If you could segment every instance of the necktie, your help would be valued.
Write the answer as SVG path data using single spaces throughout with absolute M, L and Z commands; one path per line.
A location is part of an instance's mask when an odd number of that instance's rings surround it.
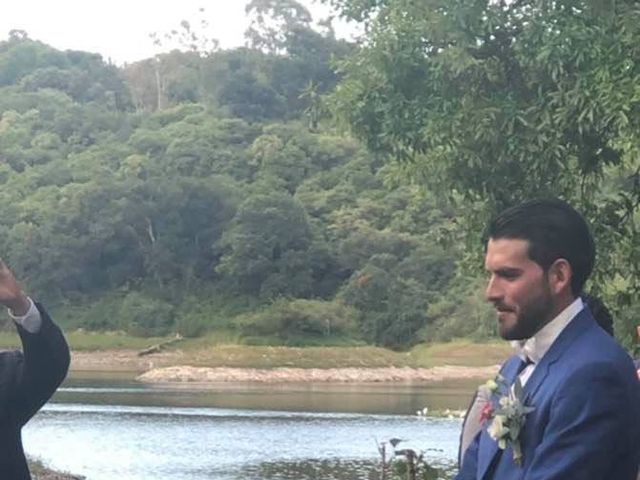
M 534 363 L 527 355 L 524 360 L 521 358 L 516 372 L 516 376 L 520 375 L 525 368 Z

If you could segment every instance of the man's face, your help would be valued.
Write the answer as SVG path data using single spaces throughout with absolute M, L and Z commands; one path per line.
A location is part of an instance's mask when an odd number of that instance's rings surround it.
M 554 310 L 553 299 L 547 276 L 542 267 L 529 258 L 528 252 L 529 246 L 527 240 L 501 238 L 489 240 L 485 260 L 485 268 L 491 274 L 486 291 L 486 299 L 493 304 L 498 314 L 498 332 L 501 337 L 508 340 L 522 340 L 532 336 L 549 321 Z

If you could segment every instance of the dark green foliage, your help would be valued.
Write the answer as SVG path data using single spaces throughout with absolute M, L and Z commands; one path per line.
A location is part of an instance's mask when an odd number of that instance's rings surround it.
M 312 269 L 314 254 L 311 228 L 306 214 L 302 206 L 287 194 L 274 192 L 270 194 L 259 194 L 249 197 L 240 207 L 230 227 L 224 234 L 219 247 L 226 251 L 217 270 L 235 283 L 240 291 L 269 299 L 282 295 L 309 296 L 312 291 Z
M 101 331 L 119 331 L 123 329 L 120 311 L 124 294 L 118 291 L 110 291 L 112 292 L 102 294 L 99 298 L 82 300 L 75 298 L 73 302 L 68 302 L 55 306 L 52 312 L 58 322 L 68 329 L 80 328 L 88 330 Z
M 264 336 L 274 338 L 286 345 L 313 344 L 333 344 L 342 337 L 348 337 L 356 334 L 356 319 L 359 314 L 356 310 L 338 302 L 299 299 L 295 300 L 280 299 L 262 309 L 250 314 L 242 315 L 236 318 L 235 322 L 242 332 L 249 337 L 259 337 Z
M 305 22 L 284 23 L 286 31 L 271 38 L 275 50 L 242 48 L 229 51 L 174 51 L 120 69 L 105 63 L 97 56 L 81 52 L 61 52 L 17 33 L 0 45 L 0 64 L 6 66 L 0 92 L 0 253 L 25 281 L 30 292 L 50 305 L 68 328 L 126 331 L 135 335 L 201 335 L 209 331 L 236 331 L 250 341 L 297 345 L 325 344 L 342 345 L 366 341 L 400 348 L 413 344 L 433 319 L 428 313 L 441 299 L 454 275 L 458 249 L 440 247 L 441 230 L 447 231 L 457 212 L 414 186 L 401 184 L 379 156 L 369 154 L 356 141 L 337 132 L 326 114 L 325 94 L 333 89 L 339 77 L 332 65 L 333 59 L 344 56 L 355 47 L 315 30 Z
M 484 300 L 484 281 L 480 279 L 472 279 L 460 277 L 449 283 L 446 295 L 442 295 L 432 301 L 429 306 L 427 312 L 430 321 L 416 334 L 419 341 L 447 341 L 459 338 L 471 338 L 475 340 L 482 340 L 496 335 L 496 316 L 494 308 Z
M 533 197 L 560 196 L 577 206 L 590 220 L 597 237 L 599 260 L 591 288 L 604 296 L 619 317 L 640 298 L 640 261 L 638 257 L 640 206 L 638 147 L 640 139 L 638 80 L 640 73 L 640 10 L 636 1 L 597 1 L 589 0 L 472 2 L 441 0 L 409 1 L 328 0 L 347 17 L 365 23 L 362 48 L 340 66 L 343 77 L 333 96 L 335 107 L 351 129 L 373 151 L 399 161 L 399 177 L 414 179 L 464 208 L 466 220 L 451 232 L 463 230 L 479 254 L 483 227 L 488 217 L 507 206 Z
M 165 301 L 136 292 L 131 292 L 124 297 L 119 311 L 122 328 L 128 333 L 135 336 L 162 336 L 167 334 L 173 329 L 174 319 L 174 309 L 172 305 Z
M 60 52 L 40 42 L 29 39 L 26 35 L 11 35 L 9 40 L 0 43 L 0 86 L 19 85 L 23 91 L 37 91 L 43 89 L 54 89 L 65 93 L 74 100 L 80 102 L 96 102 L 111 109 L 126 110 L 132 106 L 128 90 L 117 68 L 111 65 L 105 64 L 100 55 L 76 51 Z
M 558 194 L 579 205 L 592 221 L 600 247 L 598 271 L 590 289 L 603 295 L 615 314 L 616 333 L 628 345 L 634 343 L 640 273 L 638 150 L 638 9 L 634 2 L 618 1 L 603 10 L 593 2 L 469 2 L 432 0 L 422 2 L 333 0 L 345 15 L 367 23 L 364 42 L 356 46 L 336 39 L 330 27 L 323 34 L 313 29 L 307 10 L 294 1 L 254 0 L 248 8 L 254 15 L 250 36 L 254 49 L 173 51 L 119 69 L 86 52 L 58 51 L 15 31 L 0 46 L 0 255 L 24 278 L 30 291 L 51 305 L 67 326 L 100 330 L 123 329 L 136 335 L 180 334 L 193 337 L 211 330 L 237 330 L 253 343 L 307 344 L 346 344 L 363 341 L 402 349 L 417 342 L 466 337 L 482 339 L 494 336 L 495 318 L 483 297 L 483 281 L 479 276 L 483 223 L 493 210 L 527 196 Z M 370 149 L 349 138 L 327 115 L 332 106 Z

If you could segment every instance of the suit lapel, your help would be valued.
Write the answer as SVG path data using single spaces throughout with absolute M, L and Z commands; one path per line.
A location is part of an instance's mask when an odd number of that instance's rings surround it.
M 487 432 L 487 424 L 481 434 L 479 447 L 478 460 L 478 478 L 483 479 L 493 462 L 495 457 L 499 452 L 498 444 Z M 519 357 L 514 354 L 505 365 L 501 373 L 504 378 L 504 384 L 511 386 L 517 374 L 518 366 L 521 361 Z M 492 403 L 496 406 L 502 393 L 496 392 L 491 396 Z
M 565 328 L 554 342 L 536 367 L 523 389 L 525 397 L 525 403 L 530 401 L 535 395 L 544 382 L 553 366 L 562 356 L 572 342 L 588 329 L 593 320 L 589 312 L 584 308 Z

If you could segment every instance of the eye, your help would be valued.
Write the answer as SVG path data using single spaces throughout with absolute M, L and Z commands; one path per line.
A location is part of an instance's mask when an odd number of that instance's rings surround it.
M 520 277 L 521 273 L 521 271 L 517 269 L 502 269 L 497 271 L 496 270 L 496 275 L 506 280 L 514 280 Z

